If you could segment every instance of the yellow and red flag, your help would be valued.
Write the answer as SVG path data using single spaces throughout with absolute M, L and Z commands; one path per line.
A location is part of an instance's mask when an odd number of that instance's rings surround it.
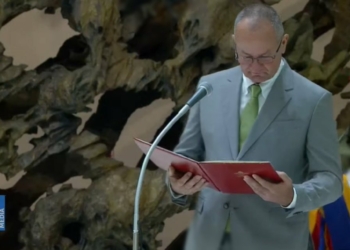
M 334 202 L 325 206 L 321 208 L 310 212 L 309 215 L 309 221 L 310 231 L 315 249 L 316 250 L 350 250 L 350 187 L 347 176 L 343 174 L 343 196 Z

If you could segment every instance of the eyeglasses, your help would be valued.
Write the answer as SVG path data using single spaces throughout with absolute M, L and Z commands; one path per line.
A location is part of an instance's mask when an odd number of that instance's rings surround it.
M 282 42 L 283 39 L 282 38 L 275 53 L 273 56 L 261 56 L 256 58 L 249 56 L 247 56 L 239 57 L 237 52 L 235 49 L 235 58 L 240 64 L 249 65 L 247 64 L 252 64 L 256 59 L 259 64 L 268 64 L 273 62 L 277 55 L 280 49 Z

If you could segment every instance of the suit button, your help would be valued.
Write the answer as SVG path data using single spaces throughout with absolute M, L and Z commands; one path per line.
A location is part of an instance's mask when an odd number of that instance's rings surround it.
M 223 207 L 224 209 L 228 209 L 229 208 L 229 204 L 228 203 L 224 203 Z

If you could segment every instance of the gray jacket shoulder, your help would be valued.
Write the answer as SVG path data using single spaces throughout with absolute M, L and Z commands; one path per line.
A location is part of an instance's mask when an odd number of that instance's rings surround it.
M 237 66 L 235 67 L 224 70 L 218 71 L 201 77 L 200 81 L 206 81 L 213 84 L 218 85 L 218 84 L 226 82 L 221 80 L 231 79 L 235 76 L 239 76 L 243 73 L 242 72 L 239 66 Z
M 317 102 L 323 97 L 326 95 L 333 95 L 329 91 L 315 83 L 311 81 L 297 72 L 293 71 L 294 79 L 294 88 L 298 97 L 298 99 L 306 101 L 308 100 L 310 101 Z

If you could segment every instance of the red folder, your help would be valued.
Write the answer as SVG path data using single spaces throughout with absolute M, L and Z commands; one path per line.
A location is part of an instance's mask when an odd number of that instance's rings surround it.
M 282 180 L 269 162 L 241 161 L 210 161 L 198 162 L 186 157 L 160 147 L 156 147 L 150 157 L 150 159 L 155 165 L 164 170 L 168 170 L 169 166 L 173 166 L 178 171 L 183 173 L 190 172 L 195 175 L 200 175 L 209 183 L 211 187 L 223 193 L 238 194 L 254 194 L 254 192 L 242 178 L 246 175 L 251 176 L 255 174 L 271 182 L 277 183 L 282 182 Z M 151 144 L 142 140 L 135 138 L 135 142 L 144 154 L 147 154 Z

